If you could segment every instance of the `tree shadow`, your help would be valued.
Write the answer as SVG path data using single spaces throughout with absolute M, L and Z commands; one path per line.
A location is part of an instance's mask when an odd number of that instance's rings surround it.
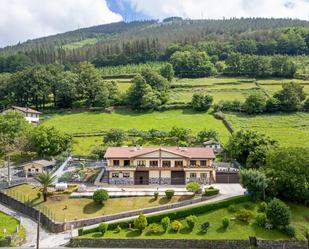
M 198 233 L 197 231 L 197 235 L 206 235 L 207 233 L 207 231 L 202 231 L 201 229 Z
M 192 230 L 190 228 L 186 227 L 182 228 L 179 232 L 179 233 L 184 234 L 188 234 L 192 233 Z
M 133 229 L 129 230 L 126 234 L 126 237 L 130 237 L 129 238 L 133 237 L 137 237 L 141 236 L 141 232 L 139 230 L 135 229 Z
M 100 233 L 95 233 L 90 236 L 93 238 L 98 238 L 102 237 L 102 234 Z
M 104 204 L 98 204 L 94 202 L 91 202 L 87 204 L 83 207 L 83 213 L 88 214 L 92 214 L 98 211 L 104 207 Z
M 166 197 L 162 197 L 161 199 L 160 197 L 159 204 L 162 205 L 167 204 L 172 200 Z
M 157 199 L 158 198 L 154 198 L 154 197 L 148 200 L 150 201 L 147 202 L 151 203 L 155 202 Z
M 178 200 L 179 201 L 184 201 L 193 199 L 195 195 L 194 194 L 192 195 L 188 195 L 180 196 Z
M 227 228 L 225 228 L 221 226 L 222 227 L 220 227 L 215 230 L 219 233 L 223 233 L 226 232 Z
M 144 234 L 147 236 L 162 236 L 162 235 L 166 233 L 163 231 L 157 232 L 155 233 L 148 231 Z

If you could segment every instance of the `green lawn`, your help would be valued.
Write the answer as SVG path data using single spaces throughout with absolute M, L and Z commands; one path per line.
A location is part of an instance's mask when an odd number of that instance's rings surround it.
M 18 235 L 14 241 L 13 240 L 13 245 L 19 244 L 25 237 L 25 230 L 23 226 L 20 226 L 20 222 L 16 219 L 1 212 L 0 213 L 0 237 L 2 237 L 15 234 L 17 226 L 21 227 L 20 228 L 18 234 Z M 4 229 L 6 229 L 6 233 L 4 233 Z
M 237 130 L 242 129 L 252 129 L 264 133 L 269 136 L 279 141 L 280 145 L 284 146 L 301 147 L 309 147 L 309 113 L 294 113 L 290 114 L 282 113 L 276 114 L 269 114 L 254 116 L 234 114 L 225 114 L 227 118 L 231 123 L 233 127 Z
M 156 238 L 161 239 L 165 238 L 192 239 L 240 239 L 247 240 L 249 236 L 256 236 L 257 238 L 274 240 L 285 239 L 289 239 L 286 235 L 281 232 L 274 230 L 267 230 L 254 224 L 254 218 L 248 223 L 241 222 L 233 219 L 235 213 L 228 212 L 227 208 L 224 208 L 198 215 L 198 221 L 192 232 L 189 230 L 184 219 L 180 220 L 184 227 L 177 233 L 176 233 L 168 229 L 167 233 L 160 232 L 157 234 L 151 234 L 145 230 L 141 235 L 136 229 L 123 229 L 119 234 L 114 231 L 108 231 L 104 236 L 104 238 Z M 296 229 L 296 238 L 304 241 L 304 231 L 309 228 L 309 224 L 306 220 L 306 215 L 308 215 L 309 209 L 303 206 L 291 204 L 292 218 L 292 224 Z M 249 207 L 255 217 L 257 214 L 257 204 L 253 203 L 235 205 L 239 208 Z M 210 223 L 210 227 L 206 234 L 200 232 L 200 228 L 201 224 L 207 221 Z M 225 216 L 231 219 L 230 226 L 226 229 L 222 229 L 222 220 Z M 98 233 L 94 233 L 81 236 L 83 237 L 98 238 L 103 236 Z
M 33 206 L 38 207 L 44 212 L 48 214 L 57 221 L 72 220 L 77 219 L 97 217 L 105 215 L 109 215 L 144 208 L 157 206 L 181 201 L 193 198 L 190 196 L 175 196 L 170 200 L 165 197 L 160 197 L 156 200 L 152 197 L 133 197 L 111 198 L 102 205 L 95 204 L 92 199 L 84 198 L 73 199 L 66 195 L 62 194 L 49 197 L 47 202 L 43 202 L 43 197 L 38 198 L 37 194 L 40 190 L 40 188 L 24 184 L 10 189 L 7 193 L 12 196 L 17 197 L 20 201 L 30 202 Z

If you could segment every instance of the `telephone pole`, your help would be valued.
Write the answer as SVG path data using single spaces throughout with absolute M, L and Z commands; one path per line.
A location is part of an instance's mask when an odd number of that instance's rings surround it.
M 37 231 L 37 238 L 36 249 L 39 249 L 39 245 L 40 235 L 40 224 L 41 214 L 40 210 L 38 210 L 39 214 L 38 212 L 38 216 Z

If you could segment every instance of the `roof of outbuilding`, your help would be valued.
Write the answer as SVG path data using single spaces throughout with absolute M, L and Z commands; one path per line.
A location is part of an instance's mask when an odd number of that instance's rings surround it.
M 138 148 L 134 149 L 134 147 L 108 147 L 104 157 L 107 158 L 133 158 L 137 157 L 157 151 L 163 151 L 182 156 L 190 159 L 199 158 L 215 158 L 215 156 L 213 150 L 214 149 L 202 147 L 144 147 L 140 149 Z
M 27 107 L 24 107 L 12 106 L 13 109 L 16 110 L 20 111 L 24 113 L 40 114 L 42 113 L 40 112 L 35 110 Z

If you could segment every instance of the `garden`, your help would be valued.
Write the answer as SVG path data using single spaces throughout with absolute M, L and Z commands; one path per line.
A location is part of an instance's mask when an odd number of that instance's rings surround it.
M 20 225 L 20 221 L 8 215 L 1 212 L 0 213 L 0 246 L 7 246 L 4 241 L 5 237 L 10 236 L 12 236 L 12 239 L 11 246 L 16 246 L 22 244 L 25 239 L 25 235 L 26 236 L 24 227 Z

